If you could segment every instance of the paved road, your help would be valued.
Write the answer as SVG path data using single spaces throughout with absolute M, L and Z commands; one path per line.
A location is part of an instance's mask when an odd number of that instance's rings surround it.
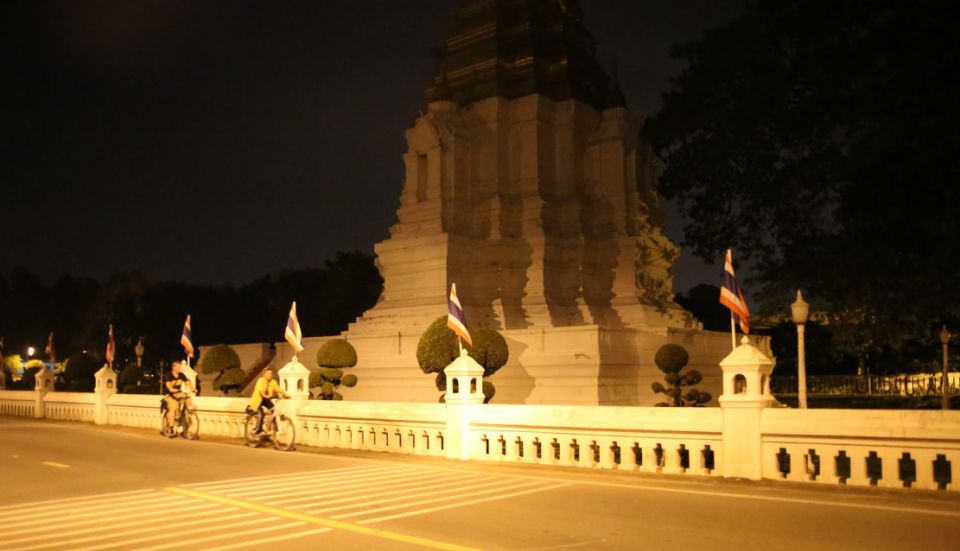
M 0 417 L 0 549 L 256 549 L 261 548 L 330 549 L 680 549 L 954 549 L 960 539 L 960 496 L 932 492 L 814 488 L 804 485 L 739 482 L 533 466 L 470 463 L 372 453 L 318 450 L 287 453 L 245 447 L 233 440 L 166 440 L 150 431 Z

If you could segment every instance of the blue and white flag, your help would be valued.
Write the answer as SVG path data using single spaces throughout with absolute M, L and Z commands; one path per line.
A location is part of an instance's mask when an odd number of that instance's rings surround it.
M 732 253 L 729 248 L 726 253 L 720 296 L 720 303 L 728 308 L 740 326 L 743 333 L 749 334 L 749 326 L 748 321 L 750 314 L 745 301 L 741 290 L 737 282 L 732 264 Z
M 459 336 L 462 341 L 472 348 L 472 340 L 466 326 L 466 322 L 462 307 L 458 298 L 456 291 L 455 283 L 452 283 L 448 303 L 449 309 L 447 322 L 447 326 Z
M 296 354 L 301 352 L 304 350 L 302 333 L 296 311 L 296 303 L 293 301 L 285 331 L 285 338 L 293 348 Z
M 192 332 L 190 315 L 187 315 L 181 336 L 180 343 L 183 347 L 186 354 L 189 358 L 193 358 L 195 353 L 194 346 L 192 342 Z

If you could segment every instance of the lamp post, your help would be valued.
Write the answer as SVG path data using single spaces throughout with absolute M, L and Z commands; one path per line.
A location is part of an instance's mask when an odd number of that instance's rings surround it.
M 941 399 L 941 405 L 943 410 L 949 409 L 949 396 L 948 373 L 948 345 L 950 337 L 951 336 L 944 324 L 939 334 L 939 339 L 942 345 L 943 356 L 943 360 L 942 364 L 943 368 L 941 386 L 941 390 L 942 394 Z
M 791 310 L 794 323 L 796 324 L 798 336 L 798 404 L 800 408 L 807 409 L 806 367 L 805 362 L 805 324 L 807 321 L 809 313 L 809 304 L 804 301 L 800 290 L 798 289 L 795 302 L 791 304 Z
M 144 353 L 143 338 L 144 337 L 140 337 L 135 347 L 135 352 L 137 359 L 137 366 L 142 369 L 142 361 Z
M 29 346 L 27 349 L 27 354 L 28 360 L 31 359 L 34 354 L 35 354 L 36 350 L 33 346 Z

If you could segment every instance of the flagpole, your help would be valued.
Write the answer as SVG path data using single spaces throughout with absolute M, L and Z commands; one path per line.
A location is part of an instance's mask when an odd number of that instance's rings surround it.
M 731 331 L 731 338 L 732 350 L 736 350 L 736 326 L 733 311 L 730 315 Z
M 458 334 L 457 336 L 459 352 L 460 356 L 463 356 L 464 352 L 464 350 L 462 346 L 462 340 L 461 338 Z

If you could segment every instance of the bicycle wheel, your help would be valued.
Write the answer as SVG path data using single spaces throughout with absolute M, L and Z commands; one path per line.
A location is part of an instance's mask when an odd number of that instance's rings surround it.
M 161 412 L 161 434 L 164 436 L 168 436 L 172 433 L 174 429 L 169 425 L 166 412 Z
M 259 435 L 255 434 L 258 421 L 258 415 L 255 413 L 247 416 L 244 426 L 244 438 L 247 443 L 252 444 L 258 443 L 260 439 Z
M 191 440 L 197 440 L 199 436 L 199 419 L 196 412 L 185 409 L 184 410 L 181 417 L 181 423 L 183 427 L 182 437 Z
M 274 420 L 275 426 L 273 437 L 274 445 L 277 450 L 284 451 L 289 451 L 294 448 L 295 438 L 295 428 L 291 419 L 283 415 L 280 415 Z

